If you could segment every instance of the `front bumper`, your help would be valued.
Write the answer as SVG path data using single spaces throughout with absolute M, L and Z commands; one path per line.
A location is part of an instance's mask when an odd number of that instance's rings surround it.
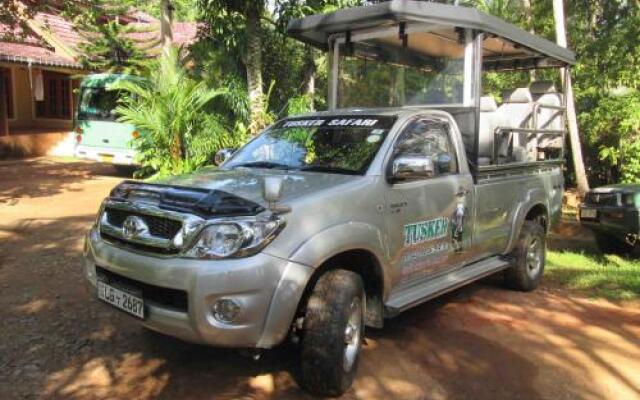
M 602 206 L 596 206 L 582 203 L 579 207 L 579 217 L 580 223 L 584 226 L 597 231 L 613 235 L 624 239 L 628 234 L 640 234 L 640 210 L 633 208 Z M 583 218 L 583 211 L 584 209 L 595 210 L 596 214 L 596 218 Z
M 287 335 L 294 317 L 298 304 L 312 271 L 309 267 L 262 253 L 247 258 L 222 260 L 201 260 L 157 257 L 135 253 L 104 242 L 96 231 L 92 230 L 88 235 L 84 253 L 84 273 L 93 295 L 97 297 L 96 284 L 97 276 L 96 267 L 131 280 L 161 288 L 175 289 L 187 293 L 188 305 L 187 310 L 179 310 L 145 299 L 146 318 L 139 321 L 150 329 L 191 342 L 223 347 L 250 348 L 270 348 L 281 342 Z M 221 323 L 213 317 L 213 304 L 221 298 L 230 299 L 241 305 L 242 313 L 232 324 Z
M 102 147 L 96 147 L 80 145 L 76 145 L 74 152 L 74 156 L 77 158 L 101 162 L 105 162 L 117 165 L 135 165 L 135 158 L 136 154 L 135 150 L 129 149 Z

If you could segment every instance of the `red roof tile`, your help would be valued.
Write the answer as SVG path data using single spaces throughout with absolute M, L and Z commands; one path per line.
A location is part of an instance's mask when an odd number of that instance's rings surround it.
M 24 31 L 19 25 L 11 26 L 7 24 L 0 24 L 0 40 L 18 43 L 25 43 L 39 45 L 43 44 L 41 39 L 31 31 Z
M 179 45 L 187 45 L 191 44 L 195 42 L 197 38 L 198 28 L 198 24 L 191 22 L 177 22 L 173 24 L 173 33 L 174 41 Z
M 46 48 L 41 46 L 22 43 L 0 42 L 0 61 L 12 61 L 26 63 L 30 62 L 36 65 L 50 65 L 75 68 L 79 68 L 80 67 L 74 60 L 61 56 Z
M 82 37 L 73 29 L 73 24 L 62 17 L 57 15 L 39 12 L 34 18 L 36 22 L 37 22 L 46 29 L 63 43 L 75 50 L 78 44 L 83 41 Z
M 29 29 L 24 30 L 18 25 L 12 26 L 5 24 L 0 24 L 0 61 L 9 61 L 26 63 L 30 62 L 36 65 L 50 65 L 79 68 L 79 64 L 69 57 L 56 53 L 54 48 L 46 43 L 44 39 Z
M 21 28 L 0 24 L 0 60 L 10 60 L 26 62 L 25 60 L 31 59 L 38 60 L 37 63 L 60 65 L 79 67 L 77 62 L 65 54 L 56 53 L 54 47 L 47 44 L 45 40 L 34 32 L 22 32 Z M 59 15 L 40 12 L 34 16 L 34 21 L 72 51 L 79 52 L 78 47 L 85 39 L 73 28 L 73 24 Z M 134 10 L 126 16 L 131 19 L 131 23 L 138 25 L 143 29 L 147 27 L 152 28 L 148 31 L 131 34 L 132 39 L 142 42 L 150 42 L 156 39 L 159 45 L 160 33 L 160 25 L 157 19 L 141 11 Z M 197 39 L 198 24 L 189 22 L 177 22 L 173 24 L 174 42 L 178 45 L 189 45 Z M 149 51 L 150 55 L 157 54 L 158 47 Z

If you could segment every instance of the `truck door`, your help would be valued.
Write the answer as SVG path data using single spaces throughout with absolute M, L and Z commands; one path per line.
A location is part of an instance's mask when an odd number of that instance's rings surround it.
M 446 119 L 422 117 L 409 122 L 398 137 L 387 164 L 387 177 L 389 184 L 386 201 L 388 236 L 396 286 L 401 287 L 444 272 L 461 264 L 460 250 L 470 244 L 470 229 L 464 230 L 465 216 L 473 196 L 473 182 L 469 173 L 460 174 L 461 160 L 454 144 L 451 125 Z M 423 166 L 426 171 L 411 171 L 411 160 Z

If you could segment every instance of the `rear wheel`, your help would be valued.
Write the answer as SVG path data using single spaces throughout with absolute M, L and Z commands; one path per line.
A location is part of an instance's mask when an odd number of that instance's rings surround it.
M 320 277 L 308 301 L 305 313 L 301 341 L 301 369 L 303 386 L 312 394 L 323 396 L 339 396 L 349 389 L 356 374 L 360 352 L 364 336 L 365 296 L 363 283 L 359 275 L 345 270 L 334 270 L 326 273 Z
M 519 239 L 512 254 L 515 260 L 514 265 L 505 271 L 505 281 L 508 286 L 514 289 L 522 291 L 531 291 L 537 288 L 543 275 L 546 256 L 546 233 L 544 228 L 539 223 L 531 221 L 525 221 L 522 227 Z
M 625 242 L 624 240 L 612 235 L 601 232 L 594 232 L 595 239 L 598 246 L 602 253 L 607 254 L 627 254 L 633 252 L 633 246 Z

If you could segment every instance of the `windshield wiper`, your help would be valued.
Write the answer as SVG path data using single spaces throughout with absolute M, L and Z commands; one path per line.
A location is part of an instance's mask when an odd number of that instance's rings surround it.
M 280 163 L 265 161 L 254 161 L 256 162 L 251 162 L 238 164 L 233 166 L 234 169 L 239 167 L 254 168 L 277 169 L 285 169 L 287 170 L 291 168 L 289 165 Z
M 353 175 L 359 175 L 360 172 L 345 168 L 335 167 L 320 165 L 306 165 L 308 166 L 303 166 L 297 169 L 303 171 L 324 172 L 340 174 Z

